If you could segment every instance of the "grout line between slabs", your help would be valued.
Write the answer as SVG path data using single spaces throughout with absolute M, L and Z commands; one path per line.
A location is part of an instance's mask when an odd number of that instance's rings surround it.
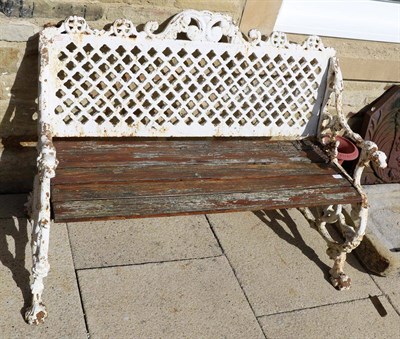
M 368 274 L 370 278 L 379 290 L 380 290 L 381 294 L 380 296 L 386 297 L 385 298 L 392 307 L 396 313 L 400 316 L 400 310 L 398 310 L 396 306 L 393 303 L 390 297 L 380 286 L 375 280 L 370 272 Z M 359 261 L 367 272 L 368 272 L 368 269 L 360 259 Z M 357 259 L 358 261 L 358 257 L 356 254 Z
M 256 314 L 242 285 L 239 279 L 238 278 L 236 271 L 230 261 L 227 255 L 226 255 L 221 243 L 220 242 L 219 238 L 218 238 L 214 229 L 211 222 L 210 221 L 208 215 L 205 215 L 207 221 L 212 232 L 220 247 L 223 254 L 228 262 L 229 266 L 230 266 L 235 277 L 238 283 L 247 302 L 258 324 L 260 328 L 261 332 L 264 336 L 267 339 L 267 337 Z
M 160 264 L 174 262 L 185 261 L 198 260 L 202 260 L 221 257 L 224 255 L 220 254 L 218 255 L 200 257 L 188 258 L 184 258 L 165 260 L 157 261 L 153 261 L 138 263 L 119 264 L 113 265 L 103 266 L 87 267 L 77 268 L 76 271 L 92 270 L 97 269 L 106 269 L 118 267 L 140 266 L 152 264 Z
M 387 300 L 392 307 L 399 316 L 400 316 L 400 308 L 398 311 L 398 309 L 394 304 L 391 299 L 390 296 L 385 293 L 384 295 Z
M 258 318 L 266 317 L 284 314 L 288 314 L 296 312 L 309 310 L 316 309 L 318 308 L 331 306 L 344 304 L 353 302 L 360 301 L 370 300 L 370 296 L 367 297 L 359 298 L 343 301 L 336 302 L 324 304 L 308 307 L 285 311 L 272 313 L 263 315 L 259 315 Z M 382 297 L 386 296 L 383 294 L 379 294 L 381 295 L 377 295 L 377 297 Z
M 217 242 L 218 245 L 222 253 L 222 255 L 225 255 L 225 253 L 221 243 L 215 232 L 215 230 L 214 230 L 207 214 L 204 215 L 204 216 L 214 237 Z
M 90 334 L 88 324 L 85 310 L 82 296 L 81 289 L 78 276 L 78 271 L 75 267 L 74 256 L 73 258 L 72 247 L 70 237 L 69 228 L 68 223 L 65 223 L 67 231 L 68 240 L 71 252 L 71 256 L 73 264 L 74 269 L 75 279 L 77 284 L 80 301 L 83 314 L 87 337 L 90 338 Z

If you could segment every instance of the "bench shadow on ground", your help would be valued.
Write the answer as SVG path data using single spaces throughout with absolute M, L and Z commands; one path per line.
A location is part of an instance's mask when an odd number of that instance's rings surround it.
M 37 113 L 38 85 L 38 35 L 35 34 L 26 41 L 25 49 L 22 53 L 21 60 L 16 71 L 14 81 L 10 89 L 8 105 L 5 109 L 4 114 L 0 116 L 0 193 L 26 193 L 32 189 L 33 179 L 37 154 L 35 144 L 37 137 L 37 124 L 36 117 Z
M 297 225 L 291 217 L 286 209 L 279 210 L 273 210 L 257 211 L 253 213 L 276 234 L 282 239 L 292 245 L 297 247 L 302 253 L 304 255 L 318 266 L 321 270 L 326 281 L 330 283 L 330 279 L 329 271 L 330 267 L 323 262 L 312 248 L 306 244 L 298 229 Z M 285 224 L 288 228 L 286 230 L 280 223 L 280 222 Z
M 21 315 L 24 316 L 25 310 L 29 305 L 31 300 L 30 283 L 30 272 L 26 267 L 26 258 L 29 253 L 27 250 L 28 246 L 28 220 L 25 218 L 18 218 L 11 215 L 5 215 L 0 220 L 0 261 L 2 265 L 9 269 L 11 273 L 16 285 L 21 291 L 24 302 L 21 309 Z
M 0 141 L 4 150 L 0 150 L 0 194 L 14 194 L 26 193 L 32 190 L 33 179 L 36 169 L 36 162 L 37 152 L 34 144 L 37 139 L 37 121 L 34 120 L 34 116 L 37 111 L 38 85 L 38 35 L 36 34 L 28 39 L 10 91 L 9 103 L 0 122 Z M 21 311 L 22 318 L 31 301 L 30 282 L 30 256 L 28 232 L 30 228 L 29 221 L 23 216 L 22 209 L 26 198 L 13 200 L 12 195 L 9 200 L 0 202 L 0 247 L 0 262 L 1 270 L 7 274 L 11 273 L 15 285 L 8 287 L 15 296 L 13 300 L 20 301 L 18 288 L 22 296 Z

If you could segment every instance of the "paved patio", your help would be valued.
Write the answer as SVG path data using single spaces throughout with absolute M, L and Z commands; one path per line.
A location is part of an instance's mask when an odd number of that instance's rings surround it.
M 342 292 L 336 291 L 327 280 L 327 273 L 331 263 L 325 254 L 325 242 L 309 225 L 297 210 L 221 214 L 119 221 L 54 224 L 51 231 L 50 252 L 51 272 L 45 282 L 45 299 L 50 315 L 44 325 L 34 327 L 25 324 L 21 312 L 29 300 L 30 228 L 22 209 L 26 197 L 22 195 L 2 195 L 0 199 L 0 338 L 122 338 L 344 338 L 398 338 L 400 333 L 400 277 L 382 278 L 368 274 L 354 255 L 349 256 L 347 270 L 353 281 L 352 290 Z

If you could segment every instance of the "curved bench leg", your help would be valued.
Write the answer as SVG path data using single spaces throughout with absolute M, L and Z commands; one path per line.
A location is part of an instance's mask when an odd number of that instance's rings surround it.
M 42 323 L 47 316 L 46 308 L 42 300 L 42 295 L 44 288 L 43 280 L 48 274 L 50 267 L 48 260 L 48 255 L 51 217 L 50 212 L 50 179 L 55 176 L 55 172 L 58 162 L 56 158 L 56 151 L 52 143 L 52 139 L 49 125 L 43 123 L 41 127 L 41 133 L 39 138 L 38 147 L 39 155 L 37 159 L 38 174 L 36 175 L 34 185 L 34 193 L 31 200 L 32 208 L 33 223 L 31 244 L 32 248 L 32 259 L 33 263 L 32 272 L 33 281 L 31 285 L 32 299 L 32 303 L 25 314 L 25 320 L 30 324 L 37 324 Z
M 328 246 L 327 253 L 330 259 L 334 260 L 333 267 L 329 270 L 330 276 L 330 280 L 333 286 L 341 290 L 349 289 L 351 285 L 351 279 L 344 273 L 343 269 L 346 259 L 346 252 L 343 247 L 332 238 L 326 228 L 327 222 L 332 223 L 337 221 L 339 217 L 338 213 L 338 209 L 335 209 L 333 205 L 324 208 L 323 215 L 316 218 L 316 227 L 318 231 L 322 236 L 326 242 Z
M 330 280 L 333 286 L 340 290 L 345 290 L 351 288 L 351 278 L 344 272 L 343 268 L 346 261 L 347 255 L 347 251 L 341 251 L 337 247 L 328 245 L 327 253 L 330 258 L 334 261 L 334 266 L 329 270 L 330 276 Z
M 328 245 L 327 254 L 334 262 L 333 266 L 330 270 L 331 280 L 332 285 L 340 290 L 350 289 L 351 284 L 351 280 L 343 270 L 347 255 L 360 244 L 365 233 L 368 213 L 368 209 L 360 204 L 356 205 L 352 205 L 352 210 L 351 214 L 354 221 L 354 227 L 350 225 L 346 224 L 345 217 L 342 209 L 342 205 L 331 205 L 324 208 L 322 214 L 316 217 L 315 224 L 318 231 L 322 236 Z M 339 226 L 345 239 L 344 242 L 338 242 L 333 239 L 326 228 L 326 223 L 338 223 Z
M 33 281 L 31 285 L 32 297 L 32 303 L 26 312 L 25 319 L 29 324 L 37 324 L 42 323 L 47 316 L 46 308 L 42 300 L 42 294 L 44 289 L 43 278 L 45 278 L 49 272 L 50 266 L 48 262 L 48 255 L 50 228 L 50 178 L 44 178 L 40 181 L 37 175 L 35 181 L 34 193 L 32 201 L 33 213 L 33 222 L 31 246 L 32 248 L 32 262 L 33 260 L 32 273 Z

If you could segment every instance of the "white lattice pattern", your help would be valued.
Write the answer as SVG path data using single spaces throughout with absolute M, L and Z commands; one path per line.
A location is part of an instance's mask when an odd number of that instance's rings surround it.
M 124 21 L 114 25 L 111 31 L 91 31 L 82 35 L 82 30 L 88 30 L 83 19 L 75 18 L 75 22 L 71 19 L 65 23 L 72 33 L 51 29 L 52 37 L 49 47 L 49 34 L 42 34 L 42 46 L 49 55 L 42 74 L 47 80 L 42 85 L 42 105 L 46 108 L 43 119 L 49 121 L 55 135 L 64 136 L 289 136 L 315 134 L 325 90 L 323 85 L 332 50 L 323 48 L 319 40 L 311 38 L 302 46 L 289 44 L 284 35 L 275 33 L 268 41 L 261 41 L 256 33 L 252 32 L 254 38 L 247 41 L 238 35 L 236 25 L 228 31 L 219 17 L 213 27 L 225 27 L 227 34 L 208 34 L 195 25 L 202 34 L 192 35 L 200 41 L 179 40 L 178 32 L 186 32 L 185 38 L 190 37 L 188 28 L 182 27 L 182 20 L 173 20 L 164 32 L 157 35 L 148 30 L 139 34 L 130 22 Z M 231 42 L 214 42 L 222 37 Z M 191 20 L 186 27 L 194 26 Z

